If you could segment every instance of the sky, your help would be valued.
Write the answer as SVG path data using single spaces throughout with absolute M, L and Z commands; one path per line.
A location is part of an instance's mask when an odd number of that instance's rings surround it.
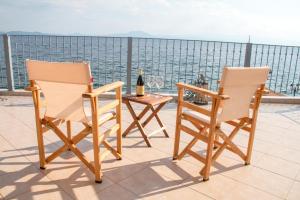
M 292 45 L 300 45 L 300 11 L 300 0 L 181 0 L 65 0 L 0 0 L 0 31 L 36 31 L 45 33 L 74 34 L 78 33 L 88 35 L 105 35 L 121 33 L 126 33 L 132 31 L 142 31 L 157 36 L 174 38 L 216 40 L 228 41 L 247 42 L 250 34 L 252 43 L 262 43 Z

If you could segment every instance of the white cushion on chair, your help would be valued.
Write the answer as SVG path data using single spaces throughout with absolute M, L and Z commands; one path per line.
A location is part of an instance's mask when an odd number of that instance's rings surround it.
M 186 110 L 182 112 L 184 113 L 182 114 L 188 115 L 194 118 L 196 118 L 196 119 L 209 124 L 210 122 L 210 117 L 208 116 L 195 111 L 190 110 Z
M 100 117 L 98 119 L 100 124 L 102 122 L 105 121 L 107 121 L 105 120 L 112 117 L 117 114 L 115 113 L 117 112 L 111 111 L 110 112 L 104 113 L 98 116 Z M 90 113 L 88 111 L 87 113 L 87 118 L 89 122 L 89 124 L 92 124 L 92 117 Z

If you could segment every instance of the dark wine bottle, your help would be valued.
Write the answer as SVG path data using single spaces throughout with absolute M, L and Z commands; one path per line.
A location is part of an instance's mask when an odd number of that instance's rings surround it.
M 144 83 L 142 75 L 143 75 L 143 70 L 141 69 L 139 69 L 138 77 L 136 87 L 136 96 L 144 96 Z

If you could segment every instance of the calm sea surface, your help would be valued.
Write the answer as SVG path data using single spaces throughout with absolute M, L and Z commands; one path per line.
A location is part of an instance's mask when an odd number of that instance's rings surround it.
M 181 40 L 133 38 L 132 45 L 132 85 L 135 86 L 136 78 L 137 68 L 142 67 L 145 72 L 145 76 L 152 75 L 159 75 L 164 77 L 164 85 L 163 92 L 176 92 L 176 88 L 175 83 L 181 81 L 189 83 L 193 83 L 199 73 L 204 74 L 208 82 L 211 89 L 215 90 L 224 66 L 244 66 L 246 43 L 235 43 L 204 41 Z M 126 83 L 127 73 L 127 60 L 128 38 L 96 37 L 66 36 L 11 36 L 12 57 L 15 83 L 16 88 L 24 88 L 28 82 L 25 70 L 24 60 L 29 58 L 33 59 L 53 61 L 79 61 L 83 60 L 90 61 L 93 75 L 96 86 L 103 85 L 120 79 Z M 286 93 L 290 93 L 290 84 L 295 84 L 299 83 L 300 75 L 299 47 L 295 47 L 253 44 L 251 54 L 251 66 L 262 66 L 267 65 L 273 68 L 266 86 L 277 92 Z M 0 40 L 0 88 L 6 88 L 6 72 L 4 62 L 3 47 L 2 40 Z

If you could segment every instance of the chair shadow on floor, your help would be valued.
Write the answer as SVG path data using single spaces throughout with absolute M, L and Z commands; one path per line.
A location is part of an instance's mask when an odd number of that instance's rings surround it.
M 177 164 L 178 161 L 172 161 L 172 157 L 166 157 L 158 159 L 141 162 L 134 162 L 122 164 L 123 161 L 118 161 L 114 159 L 103 160 L 103 169 L 104 179 L 102 184 L 96 184 L 92 173 L 82 164 L 80 160 L 71 159 L 76 156 L 69 152 L 63 153 L 58 161 L 54 160 L 45 170 L 40 170 L 38 162 L 32 162 L 27 159 L 23 161 L 17 161 L 11 162 L 8 160 L 20 157 L 25 157 L 34 156 L 38 157 L 37 146 L 32 146 L 27 148 L 3 151 L 4 154 L 8 152 L 17 151 L 15 154 L 7 156 L 0 156 L 0 175 L 7 177 L 0 181 L 0 192 L 6 188 L 15 188 L 5 194 L 4 198 L 8 198 L 17 197 L 21 194 L 30 192 L 28 199 L 33 199 L 35 195 L 64 191 L 73 198 L 76 196 L 75 190 L 79 191 L 81 187 L 90 187 L 94 192 L 96 196 L 101 197 L 101 193 L 110 185 L 105 186 L 106 178 L 108 182 L 116 179 L 115 183 L 120 183 L 121 186 L 130 191 L 138 197 L 147 197 L 190 186 L 202 182 L 202 177 L 198 174 L 191 174 Z M 217 162 L 215 166 L 218 170 L 211 174 L 214 175 L 243 166 L 243 163 L 229 167 L 225 167 Z M 92 143 L 85 139 L 79 147 L 84 153 L 92 149 Z M 11 172 L 4 172 L 2 166 L 13 166 L 24 165 L 24 168 Z M 50 152 L 62 143 L 55 142 L 46 145 L 46 152 Z M 61 177 L 59 176 L 54 179 L 50 176 L 51 172 L 59 175 L 61 172 Z M 123 148 L 136 148 L 137 144 L 131 145 Z M 116 165 L 109 166 L 110 163 L 121 162 Z M 176 178 L 169 177 L 170 171 Z M 127 181 L 132 179 L 128 187 L 126 185 Z M 65 175 L 66 170 L 69 170 L 70 175 Z M 164 174 L 161 168 L 169 172 Z M 31 189 L 36 187 L 42 187 L 36 190 Z M 126 176 L 132 169 L 137 170 L 130 173 Z M 51 180 L 44 180 L 45 176 Z M 126 151 L 123 160 L 126 160 Z M 134 180 L 143 181 L 135 183 Z M 114 179 L 109 178 L 114 175 Z M 101 188 L 103 184 L 104 189 Z M 109 139 L 114 140 L 114 138 Z M 155 169 L 160 168 L 160 170 Z

